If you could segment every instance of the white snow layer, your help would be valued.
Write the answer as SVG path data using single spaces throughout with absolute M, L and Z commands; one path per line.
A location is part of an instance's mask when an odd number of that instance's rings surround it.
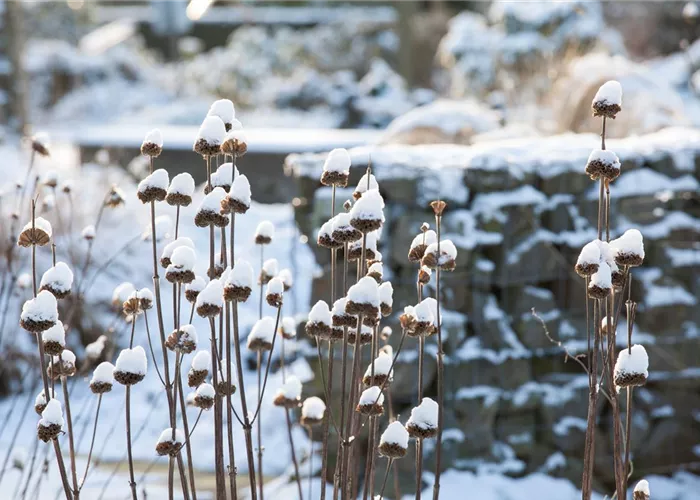
M 138 191 L 143 192 L 150 188 L 156 188 L 168 191 L 169 179 L 168 172 L 164 169 L 156 169 L 153 173 L 149 175 L 141 181 L 138 185 Z
M 148 132 L 145 137 L 143 141 L 143 145 L 150 144 L 154 144 L 162 148 L 163 144 L 163 139 L 162 134 L 160 130 L 156 128 Z
M 384 281 L 378 288 L 380 300 L 381 304 L 388 305 L 386 306 L 392 307 L 393 303 L 393 287 L 390 281 Z
M 220 213 L 221 209 L 221 203 L 222 199 L 227 195 L 225 191 L 222 187 L 218 186 L 205 196 L 201 203 L 199 207 L 199 212 L 209 212 Z
M 195 246 L 191 238 L 185 237 L 180 237 L 175 240 L 165 245 L 161 254 L 161 259 L 165 258 L 170 259 L 175 249 L 182 246 L 188 247 L 194 250 Z
M 291 374 L 287 379 L 285 383 L 277 390 L 277 395 L 280 396 L 280 395 L 286 398 L 291 400 L 300 399 L 302 391 L 302 384 L 298 377 Z
M 297 324 L 295 318 L 291 316 L 286 316 L 281 319 L 281 330 L 285 335 L 290 336 L 296 336 L 296 328 Z
M 265 316 L 257 321 L 254 325 L 248 337 L 248 345 L 250 345 L 252 340 L 260 340 L 268 343 L 272 343 L 275 331 L 275 319 L 269 316 Z
M 316 419 L 323 419 L 326 409 L 326 405 L 323 400 L 316 396 L 305 399 L 303 403 L 302 408 L 302 416 L 307 418 Z
M 332 317 L 331 312 L 327 303 L 323 300 L 319 300 L 311 309 L 308 315 L 308 321 L 315 323 L 322 323 L 330 326 L 332 322 Z M 344 304 L 343 302 L 342 309 L 339 314 L 343 314 L 344 310 Z M 335 303 L 333 309 L 335 312 Z
M 258 236 L 266 237 L 271 239 L 274 238 L 275 230 L 274 225 L 269 221 L 265 220 L 265 221 L 260 222 L 256 229 L 255 234 L 256 238 Z
M 415 407 L 411 410 L 411 414 L 407 424 L 412 424 L 420 428 L 427 429 L 435 429 L 438 425 L 438 411 L 439 407 L 437 402 L 430 398 L 423 398 L 419 406 Z
M 197 387 L 195 395 L 211 399 L 215 398 L 215 391 L 214 387 L 210 384 L 206 383 L 202 383 Z
M 361 178 L 356 187 L 354 191 L 363 194 L 369 190 L 378 190 L 379 186 L 375 177 L 372 173 L 369 176 L 369 189 L 368 184 L 367 172 Z
M 624 348 L 619 352 L 614 371 L 616 377 L 620 374 L 641 374 L 648 376 L 649 359 L 646 350 L 642 345 L 636 344 L 631 347 L 631 354 L 629 348 Z
M 628 229 L 623 235 L 616 239 L 611 241 L 610 245 L 619 253 L 638 255 L 644 258 L 645 255 L 643 241 L 643 237 L 639 230 L 635 229 Z
M 437 236 L 436 232 L 432 230 L 429 230 L 424 233 L 419 234 L 411 241 L 410 249 L 413 249 L 418 246 L 425 244 L 427 247 L 437 242 Z
M 279 294 L 283 294 L 284 290 L 284 284 L 281 278 L 278 276 L 269 281 L 267 285 L 266 291 L 266 295 Z
M 140 346 L 136 346 L 131 349 L 123 349 L 118 356 L 115 367 L 116 371 L 141 375 L 145 375 L 147 371 L 147 360 L 145 350 Z
M 277 277 L 281 279 L 282 282 L 286 288 L 292 288 L 294 281 L 292 270 L 288 268 L 284 268 L 278 273 Z
M 52 398 L 48 403 L 42 413 L 42 417 L 40 421 L 39 420 L 39 425 L 46 426 L 54 424 L 63 427 L 64 421 L 61 402 L 55 398 Z
M 610 80 L 603 84 L 596 93 L 592 103 L 606 103 L 611 105 L 616 104 L 621 106 L 622 102 L 622 88 L 619 82 L 614 80 Z
M 43 230 L 50 238 L 52 235 L 52 228 L 50 223 L 45 219 L 41 217 L 35 217 L 34 222 L 34 227 Z M 32 221 L 30 220 L 24 227 L 22 231 L 23 232 L 32 228 Z
M 373 386 L 369 388 L 364 390 L 360 396 L 359 405 L 372 405 L 376 404 L 383 405 L 384 400 L 384 396 L 378 386 Z
M 192 176 L 189 173 L 185 172 L 176 175 L 171 181 L 168 189 L 168 193 L 173 194 L 179 194 L 192 197 L 195 189 L 195 182 Z
M 90 384 L 97 383 L 101 383 L 114 384 L 114 377 L 113 373 L 116 367 L 111 363 L 106 361 L 101 363 L 94 369 L 92 378 Z
M 186 291 L 191 291 L 200 292 L 206 287 L 206 283 L 204 279 L 200 276 L 196 276 L 194 280 L 185 287 Z
M 618 170 L 620 169 L 620 162 L 618 156 L 613 152 L 609 150 L 594 149 L 589 156 L 588 163 L 590 163 L 597 160 L 603 163 L 611 166 Z
M 94 225 L 86 225 L 81 232 L 81 237 L 85 239 L 94 239 L 96 235 L 96 230 Z
M 22 308 L 21 319 L 25 320 L 44 321 L 58 321 L 57 301 L 54 295 L 44 289 L 43 291 L 39 292 L 36 297 L 28 300 L 24 303 Z
M 191 369 L 195 371 L 209 371 L 211 367 L 211 356 L 209 352 L 205 350 L 199 350 L 196 354 L 192 360 L 191 365 Z
M 347 300 L 353 302 L 363 304 L 369 304 L 379 308 L 380 303 L 378 285 L 376 281 L 371 277 L 365 276 L 358 281 L 357 283 L 350 287 L 347 293 Z
M 208 112 L 208 116 L 214 116 L 218 117 L 226 124 L 230 124 L 234 120 L 235 116 L 235 110 L 234 105 L 232 101 L 228 99 L 222 99 L 214 101 L 210 107 Z
M 648 481 L 643 479 L 639 481 L 636 485 L 634 489 L 634 492 L 641 492 L 647 495 L 648 496 L 650 496 L 650 490 Z
M 236 176 L 231 187 L 230 194 L 231 198 L 232 198 L 249 207 L 251 203 L 251 188 L 250 183 L 246 176 L 242 174 Z
M 601 258 L 600 240 L 595 240 L 586 244 L 582 249 L 577 260 L 577 265 L 584 265 L 597 264 L 600 262 Z
M 160 435 L 157 442 L 158 444 L 163 443 L 173 442 L 172 435 L 173 437 L 173 432 L 172 428 L 166 428 Z M 184 435 L 182 431 L 176 428 L 175 433 L 175 442 L 182 444 L 185 440 Z
M 380 445 L 385 443 L 392 444 L 396 444 L 403 448 L 407 449 L 408 447 L 409 436 L 403 424 L 398 421 L 393 421 L 382 434 L 380 440 Z
M 324 171 L 343 173 L 349 175 L 349 171 L 351 164 L 351 159 L 347 150 L 343 148 L 338 148 L 331 150 L 327 157 L 323 167 Z
M 195 250 L 187 246 L 180 246 L 174 250 L 171 257 L 171 266 L 179 270 L 192 271 L 196 264 L 196 255 Z
M 239 172 L 237 168 L 234 169 L 232 162 L 227 162 L 220 165 L 215 172 L 211 174 L 211 182 L 213 186 L 231 186 L 233 179 L 239 175 Z
M 432 303 L 426 298 L 416 305 L 413 310 L 413 314 L 418 322 L 425 322 L 434 323 L 436 319 L 433 313 Z
M 391 356 L 384 352 L 380 352 L 371 365 L 367 369 L 364 374 L 365 377 L 372 376 L 372 365 L 374 368 L 374 375 L 389 375 L 392 363 L 393 360 Z
M 612 285 L 611 267 L 605 262 L 600 262 L 599 265 L 598 271 L 591 276 L 590 280 L 589 287 L 596 286 L 605 289 L 610 289 Z
M 247 287 L 252 289 L 254 282 L 254 272 L 252 267 L 245 259 L 238 259 L 234 265 L 233 269 L 229 275 L 226 284 L 227 286 L 231 285 L 244 288 Z
M 266 275 L 276 277 L 279 272 L 279 265 L 277 259 L 272 258 L 267 260 L 263 263 L 262 270 Z
M 42 276 L 40 286 L 49 285 L 54 288 L 64 291 L 70 291 L 73 281 L 73 273 L 65 262 L 57 262 L 56 265 L 48 269 Z
M 197 134 L 196 141 L 203 139 L 211 145 L 220 145 L 224 140 L 226 133 L 224 122 L 217 116 L 207 116 L 202 123 Z
M 65 346 L 65 330 L 63 324 L 59 319 L 55 325 L 48 329 L 42 332 L 42 341 L 45 342 L 54 341 L 52 342 L 57 342 L 63 346 Z
M 363 194 L 361 198 L 355 202 L 350 212 L 351 219 L 368 220 L 381 220 L 383 223 L 385 219 L 383 211 L 384 205 L 384 201 L 378 190 L 370 190 Z
M 196 301 L 196 307 L 206 304 L 215 305 L 223 308 L 223 287 L 219 279 L 212 279 L 207 285 L 198 295 Z

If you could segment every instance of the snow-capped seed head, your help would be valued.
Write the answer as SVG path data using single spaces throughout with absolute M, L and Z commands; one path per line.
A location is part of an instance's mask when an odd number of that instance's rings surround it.
M 211 318 L 220 314 L 224 305 L 223 294 L 223 287 L 219 279 L 212 279 L 202 291 L 197 296 L 195 304 L 198 316 Z
M 133 385 L 143 380 L 147 371 L 147 360 L 145 351 L 140 345 L 130 349 L 123 349 L 120 353 L 115 364 L 114 377 L 117 382 L 124 385 Z
M 228 99 L 221 99 L 215 101 L 210 107 L 207 116 L 215 116 L 221 119 L 225 126 L 226 131 L 230 131 L 232 122 L 235 118 L 235 110 L 233 102 Z
M 146 135 L 141 146 L 141 154 L 146 156 L 153 157 L 157 157 L 161 154 L 163 147 L 163 143 L 162 134 L 159 129 L 154 129 L 149 132 Z
M 187 301 L 191 303 L 195 303 L 198 295 L 206 286 L 205 280 L 200 276 L 195 276 L 193 281 L 186 285 L 185 290 L 185 296 Z
M 380 300 L 378 286 L 377 282 L 371 277 L 365 276 L 359 280 L 356 284 L 350 287 L 347 294 L 346 313 L 353 315 L 365 315 L 374 317 L 379 314 Z
M 193 352 L 197 347 L 198 338 L 195 327 L 190 324 L 186 325 L 181 325 L 178 329 L 173 331 L 167 338 L 164 345 L 169 349 L 184 354 L 188 354 Z
M 254 272 L 252 267 L 246 260 L 240 259 L 234 265 L 233 269 L 227 279 L 224 288 L 224 296 L 225 300 L 230 301 L 235 300 L 241 302 L 247 301 L 251 293 L 254 282 Z
M 186 246 L 193 249 L 195 248 L 194 242 L 190 238 L 181 236 L 173 241 L 164 246 L 162 253 L 161 252 L 160 262 L 163 267 L 166 268 L 171 264 L 171 258 L 173 253 L 175 249 L 182 246 Z
M 320 299 L 312 308 L 309 313 L 305 328 L 306 333 L 311 336 L 322 338 L 328 338 L 332 324 L 333 323 L 330 309 L 327 303 Z
M 112 297 L 112 303 L 115 308 L 121 308 L 123 304 L 136 290 L 133 284 L 129 282 L 123 282 L 114 289 Z
M 629 229 L 620 237 L 610 242 L 611 247 L 616 251 L 615 260 L 618 266 L 640 266 L 643 262 L 645 255 L 643 237 L 639 230 L 635 229 Z
M 219 116 L 206 116 L 200 127 L 193 148 L 194 151 L 204 157 L 214 156 L 219 154 L 221 145 L 226 135 L 226 128 L 224 123 Z
M 215 388 L 211 385 L 207 383 L 203 383 L 198 386 L 196 391 L 193 397 L 193 406 L 204 410 L 208 410 L 213 407 L 216 393 Z
M 429 283 L 432 275 L 432 270 L 426 266 L 421 266 L 417 274 L 417 280 L 421 285 L 425 285 Z
M 248 349 L 254 352 L 265 351 L 270 351 L 273 346 L 274 339 L 276 332 L 275 330 L 276 326 L 275 321 L 272 317 L 266 316 L 257 321 L 254 325 L 248 337 L 247 344 Z
M 167 171 L 164 169 L 157 169 L 141 181 L 138 186 L 137 195 L 140 201 L 145 204 L 156 201 L 163 201 L 166 197 L 169 184 L 169 177 Z
M 232 127 L 231 131 L 228 131 L 221 146 L 221 152 L 228 155 L 240 157 L 246 154 L 247 150 L 247 137 L 240 123 L 236 119 L 237 126 Z
M 266 290 L 266 301 L 270 306 L 279 308 L 282 305 L 284 288 L 284 284 L 281 278 L 279 276 L 273 278 L 268 282 Z
M 154 296 L 150 289 L 146 287 L 137 290 L 137 297 L 140 302 L 140 306 L 142 310 L 147 310 L 153 307 Z
M 377 260 L 381 255 L 377 249 L 377 244 L 379 236 L 379 231 L 373 231 L 365 235 L 365 257 L 368 261 Z M 360 259 L 362 256 L 362 239 L 351 242 L 348 247 L 348 260 L 352 261 Z
M 133 316 L 141 314 L 143 311 L 141 307 L 141 302 L 138 296 L 138 292 L 134 291 L 124 302 L 122 306 L 122 311 L 127 318 Z
M 408 256 L 408 260 L 411 262 L 419 262 L 423 257 L 428 246 L 434 243 L 437 243 L 437 236 L 435 231 L 427 229 L 427 224 L 424 223 L 421 227 L 421 233 L 414 237 L 410 246 Z M 423 227 L 426 227 L 426 231 L 422 231 Z
M 335 248 L 339 248 L 343 246 L 343 242 L 338 241 L 333 238 L 333 218 L 324 223 L 321 227 L 318 232 L 317 239 L 317 244 L 322 247 L 331 249 Z
M 195 189 L 195 183 L 193 178 L 188 172 L 183 172 L 173 177 L 168 188 L 165 200 L 169 205 L 186 207 L 190 205 L 192 201 L 192 197 Z
M 221 214 L 221 202 L 226 196 L 225 190 L 221 187 L 216 187 L 204 197 L 195 216 L 195 226 L 204 228 L 213 225 L 217 227 L 226 227 L 230 219 L 225 215 Z
M 224 213 L 230 213 L 245 214 L 251 205 L 251 187 L 249 181 L 245 175 L 241 174 L 236 176 L 231 186 L 228 196 L 221 201 L 221 208 Z
M 57 302 L 55 296 L 48 291 L 44 290 L 38 293 L 36 297 L 28 300 L 23 305 L 20 320 L 20 325 L 26 330 L 32 333 L 37 333 L 45 331 L 55 325 L 58 320 Z
M 88 241 L 91 241 L 95 238 L 96 234 L 95 226 L 93 225 L 86 225 L 81 232 L 81 234 L 82 238 Z
M 173 457 L 177 456 L 185 442 L 185 436 L 178 428 L 173 432 L 173 428 L 167 428 L 160 435 L 155 447 L 156 453 L 160 456 L 169 456 Z
M 115 366 L 108 362 L 102 362 L 95 368 L 90 384 L 91 391 L 95 394 L 102 394 L 111 391 L 114 383 L 114 374 Z
M 34 407 L 35 411 L 38 415 L 41 415 L 47 405 L 47 402 L 44 391 L 42 389 L 37 395 L 35 399 L 35 403 Z M 49 392 L 51 392 L 52 399 L 55 398 L 55 393 L 53 389 Z
M 360 396 L 359 401 L 356 407 L 356 411 L 365 415 L 374 416 L 382 415 L 384 411 L 383 405 L 384 397 L 379 386 L 373 386 L 364 390 Z
M 31 138 L 31 146 L 33 151 L 40 155 L 45 157 L 49 155 L 50 140 L 49 135 L 43 132 L 39 132 Z
M 456 268 L 457 248 L 451 240 L 441 240 L 443 241 L 433 243 L 428 246 L 421 261 L 422 265 L 432 269 L 439 267 L 441 270 L 448 271 L 452 271 Z
M 291 316 L 286 316 L 281 319 L 281 323 L 279 328 L 279 332 L 284 339 L 290 340 L 296 337 L 297 329 L 297 324 L 295 318 Z
M 263 264 L 260 275 L 259 279 L 259 283 L 263 284 L 267 284 L 270 280 L 278 275 L 279 271 L 279 265 L 277 259 L 271 258 L 273 259 L 267 259 Z
M 55 188 L 58 184 L 58 172 L 55 170 L 50 170 L 43 175 L 42 180 L 42 184 L 46 186 L 51 188 Z
M 413 408 L 409 419 L 406 424 L 406 428 L 410 436 L 417 438 L 424 439 L 435 437 L 438 431 L 438 415 L 439 407 L 437 403 L 430 398 L 423 398 L 419 406 Z
M 638 482 L 635 487 L 633 493 L 633 500 L 650 500 L 650 490 L 648 481 L 643 479 Z
M 393 376 L 392 364 L 393 358 L 385 353 L 379 353 L 372 363 L 367 368 L 363 377 L 363 383 L 367 386 L 380 386 L 384 385 L 388 378 L 390 381 Z
M 37 432 L 38 438 L 44 442 L 47 442 L 58 437 L 62 430 L 64 423 L 64 421 L 61 402 L 54 398 L 52 398 L 47 404 L 41 414 L 42 417 L 37 426 Z
M 600 262 L 598 269 L 590 278 L 588 289 L 588 297 L 596 299 L 604 299 L 609 295 L 612 289 L 612 278 L 610 266 L 604 262 Z
M 255 244 L 261 245 L 270 244 L 273 238 L 274 238 L 275 230 L 274 226 L 271 222 L 266 220 L 261 222 L 257 227 L 254 236 Z
M 431 301 L 426 298 L 418 304 L 409 312 L 413 314 L 414 320 L 412 326 L 412 330 L 407 332 L 411 336 L 428 336 L 435 332 L 435 324 L 436 320 Z M 404 313 L 407 313 L 406 308 Z
M 383 266 L 381 262 L 373 262 L 369 267 L 367 272 L 367 276 L 372 277 L 378 284 L 382 284 L 383 274 Z
M 32 276 L 28 273 L 23 273 L 18 276 L 16 282 L 16 286 L 21 290 L 25 290 L 29 289 L 32 285 Z
M 362 233 L 350 224 L 351 217 L 350 213 L 344 212 L 338 214 L 331 219 L 332 226 L 332 231 L 330 235 L 333 241 L 334 241 L 341 245 L 345 243 L 356 242 L 362 238 Z M 323 232 L 323 226 L 321 230 Z
M 588 159 L 585 169 L 586 174 L 593 180 L 597 180 L 601 178 L 611 181 L 617 178 L 620 173 L 621 164 L 616 154 L 609 150 L 603 150 L 597 149 L 592 151 Z
M 353 199 L 357 200 L 361 198 L 365 192 L 372 190 L 378 190 L 379 186 L 374 175 L 370 173 L 365 173 L 361 178 L 358 183 L 353 194 Z M 369 175 L 369 181 L 367 180 Z
M 35 217 L 34 221 L 29 221 L 24 227 L 20 233 L 18 239 L 18 245 L 23 247 L 40 246 L 44 246 L 49 243 L 52 235 L 52 228 L 50 222 L 41 217 Z
M 116 185 L 112 185 L 109 192 L 106 197 L 104 203 L 105 206 L 111 208 L 115 208 L 125 203 L 125 196 L 121 189 L 119 189 Z
M 599 263 L 601 259 L 601 254 L 599 240 L 595 240 L 585 244 L 580 253 L 575 266 L 575 271 L 582 277 L 587 277 L 592 275 L 598 271 Z
M 234 383 L 236 374 L 236 370 L 234 362 L 231 360 L 230 362 L 223 358 L 220 363 L 219 380 L 215 388 L 217 393 L 222 396 L 226 396 L 234 394 L 236 391 L 236 387 Z M 229 377 L 231 381 L 229 384 Z
M 287 377 L 286 381 L 277 391 L 274 400 L 274 405 L 286 408 L 294 408 L 299 406 L 301 400 L 302 384 L 298 377 L 292 375 Z
M 196 263 L 196 254 L 193 248 L 186 246 L 178 246 L 173 252 L 171 258 L 171 266 L 179 270 L 187 270 L 192 271 Z
M 648 377 L 649 358 L 645 348 L 641 345 L 634 345 L 629 349 L 625 348 L 620 351 L 614 369 L 614 382 L 617 387 L 622 387 L 641 386 L 645 384 Z
M 322 399 L 315 397 L 310 397 L 304 400 L 301 412 L 301 424 L 305 426 L 313 426 L 322 423 L 326 410 L 326 405 Z
M 393 306 L 393 287 L 391 282 L 387 281 L 380 284 L 378 288 L 380 300 L 380 309 L 383 316 L 387 316 L 391 314 Z
M 41 207 L 41 211 L 44 212 L 48 212 L 52 211 L 56 204 L 56 200 L 54 195 L 50 194 L 44 196 Z
M 57 262 L 54 266 L 48 269 L 42 276 L 40 284 L 40 290 L 46 290 L 53 294 L 58 299 L 64 298 L 70 294 L 73 281 L 73 273 L 65 262 Z
M 211 357 L 209 352 L 204 350 L 199 350 L 193 358 L 191 363 L 191 367 L 188 373 L 188 383 L 189 387 L 197 387 L 205 381 L 211 370 Z
M 47 368 L 47 374 L 49 378 L 56 380 L 62 377 L 70 377 L 76 374 L 76 357 L 74 353 L 67 349 L 63 349 L 59 355 L 51 357 L 52 363 Z
M 321 179 L 321 183 L 326 186 L 336 186 L 343 187 L 347 186 L 349 175 L 349 171 L 351 164 L 351 159 L 347 150 L 342 148 L 332 149 L 328 155 L 324 164 Z
M 619 82 L 611 79 L 602 85 L 597 92 L 592 102 L 593 116 L 600 116 L 614 119 L 617 113 L 621 110 L 622 98 L 622 88 Z
M 65 330 L 61 321 L 57 320 L 55 325 L 42 332 L 42 341 L 45 353 L 52 356 L 61 354 L 65 347 Z
M 284 287 L 285 292 L 290 290 L 293 285 L 294 281 L 292 270 L 288 268 L 284 268 L 279 272 L 277 276 L 282 280 Z
M 350 212 L 350 223 L 354 228 L 363 233 L 367 233 L 379 229 L 385 221 L 383 210 L 384 206 L 384 202 L 378 190 L 375 189 L 365 192 L 361 198 L 356 201 Z
M 380 442 L 378 448 L 380 454 L 386 457 L 395 459 L 404 457 L 408 449 L 409 434 L 403 425 L 399 421 L 395 421 L 390 424 L 382 434 L 380 438 Z
M 215 187 L 222 187 L 226 193 L 229 193 L 232 184 L 235 177 L 239 175 L 238 169 L 234 166 L 232 162 L 227 162 L 220 165 L 215 172 L 212 173 L 210 178 L 212 189 L 205 185 L 205 194 Z

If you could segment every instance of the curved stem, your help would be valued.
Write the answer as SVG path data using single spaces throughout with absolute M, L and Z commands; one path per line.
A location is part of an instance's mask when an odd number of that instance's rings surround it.
M 99 418 L 100 408 L 101 406 L 102 394 L 99 394 L 98 399 L 97 407 L 95 417 L 92 437 L 86 465 L 85 469 L 78 491 L 82 490 L 82 488 L 86 480 L 88 474 L 94 446 Z
M 128 460 L 130 479 L 129 483 L 131 490 L 132 500 L 137 500 L 136 482 L 135 482 L 131 440 L 131 426 L 130 403 L 130 392 L 131 386 L 127 384 L 125 393 L 126 403 L 125 411 L 126 413 L 126 426 L 127 448 Z

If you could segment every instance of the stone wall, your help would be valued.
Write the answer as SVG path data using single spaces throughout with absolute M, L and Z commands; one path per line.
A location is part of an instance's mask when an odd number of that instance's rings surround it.
M 443 231 L 458 247 L 458 268 L 445 276 L 442 294 L 446 337 L 446 416 L 445 449 L 450 466 L 472 470 L 488 468 L 514 475 L 541 470 L 579 482 L 585 429 L 587 380 L 579 366 L 548 340 L 539 321 L 530 314 L 534 307 L 554 337 L 563 340 L 574 353 L 584 348 L 586 333 L 584 283 L 572 270 L 581 246 L 596 237 L 597 186 L 583 174 L 587 156 L 601 141 L 595 135 L 567 135 L 471 145 L 381 146 L 352 149 L 351 187 L 370 163 L 386 202 L 387 221 L 381 240 L 385 277 L 394 283 L 394 313 L 415 302 L 415 267 L 407 261 L 408 246 L 424 220 L 433 223 L 428 202 L 439 197 L 448 202 Z M 608 141 L 608 148 L 619 154 L 623 173 L 612 185 L 611 238 L 634 226 L 644 234 L 647 257 L 643 267 L 634 270 L 632 294 L 639 303 L 634 341 L 645 345 L 650 357 L 650 383 L 634 392 L 633 455 L 636 476 L 671 471 L 697 459 L 695 447 L 700 435 L 700 366 L 697 355 L 700 312 L 696 302 L 700 283 L 700 209 L 697 178 L 700 171 L 700 131 L 676 128 L 641 137 Z M 300 193 L 295 215 L 302 232 L 315 242 L 316 230 L 330 215 L 330 190 L 318 183 L 325 155 L 289 155 L 286 169 L 295 176 Z M 415 341 L 407 340 L 391 391 L 396 412 L 405 418 L 416 401 Z M 604 403 L 600 404 L 596 480 L 609 491 L 612 480 L 610 407 Z M 427 395 L 435 394 L 435 342 L 429 340 L 425 382 Z M 314 281 L 314 300 L 328 297 L 327 272 Z M 313 245 L 319 264 L 329 269 L 329 252 Z M 353 189 L 349 188 L 338 193 L 338 211 Z M 412 474 L 412 460 L 403 460 L 404 474 Z M 427 471 L 434 467 L 431 449 L 427 457 Z M 387 322 L 396 327 L 396 316 Z

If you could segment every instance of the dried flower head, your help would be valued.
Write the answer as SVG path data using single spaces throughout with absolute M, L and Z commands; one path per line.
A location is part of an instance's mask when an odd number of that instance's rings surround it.
M 167 338 L 165 344 L 167 348 L 173 351 L 182 353 L 183 354 L 188 354 L 193 352 L 197 346 L 198 339 L 195 327 L 189 324 L 187 325 L 183 325 L 178 329 L 173 331 Z
M 409 434 L 403 425 L 398 421 L 393 421 L 382 434 L 380 438 L 380 442 L 378 448 L 380 455 L 393 459 L 405 457 L 408 449 Z
M 240 157 L 246 154 L 247 150 L 247 137 L 240 123 L 236 119 L 237 128 L 233 128 L 229 131 L 227 133 L 221 146 L 221 153 L 237 157 Z
M 153 157 L 157 157 L 161 154 L 163 147 L 163 142 L 162 135 L 159 129 L 153 129 L 146 135 L 141 146 L 141 154 L 145 156 Z
M 49 149 L 50 143 L 49 136 L 45 133 L 41 132 L 34 135 L 31 139 L 31 146 L 33 151 L 42 156 L 46 157 L 50 155 Z
M 95 369 L 89 385 L 91 390 L 94 394 L 103 394 L 111 391 L 114 383 L 114 374 L 115 366 L 108 362 L 101 362 Z
M 157 169 L 140 182 L 137 189 L 137 196 L 141 202 L 145 204 L 157 201 L 162 201 L 166 198 L 169 181 L 169 177 L 167 171 L 164 169 Z
M 431 201 L 430 205 L 433 210 L 434 214 L 438 217 L 442 215 L 445 209 L 447 204 L 443 201 L 441 200 Z
M 309 313 L 307 321 L 305 325 L 305 332 L 311 336 L 323 339 L 329 338 L 331 331 L 332 324 L 334 324 L 328 304 L 324 301 L 320 300 L 314 305 Z
M 351 159 L 348 150 L 341 148 L 331 150 L 323 166 L 323 171 L 321 177 L 321 184 L 328 186 L 332 186 L 343 187 L 347 186 L 349 175 L 349 171 L 351 164 Z
M 172 206 L 177 206 L 186 207 L 190 205 L 192 201 L 192 197 L 195 189 L 195 183 L 193 177 L 188 173 L 184 172 L 176 175 L 170 182 L 165 199 L 168 204 Z
M 105 206 L 111 208 L 115 208 L 125 203 L 125 196 L 123 192 L 115 185 L 113 185 L 110 190 L 106 197 L 104 202 Z
M 44 246 L 49 243 L 52 235 L 52 228 L 50 223 L 45 219 L 41 217 L 35 217 L 34 219 L 26 224 L 20 233 L 18 240 L 18 245 L 24 247 L 30 247 L 34 245 L 39 246 Z
M 193 148 L 194 151 L 204 157 L 215 156 L 220 153 L 221 147 L 226 135 L 226 128 L 224 123 L 219 116 L 210 115 L 205 118 L 198 132 Z
M 198 385 L 198 386 L 193 399 L 193 406 L 194 406 L 203 410 L 208 410 L 212 408 L 215 400 L 216 392 L 213 386 L 207 383 L 202 383 Z
M 620 83 L 614 80 L 610 80 L 602 85 L 597 92 L 592 102 L 593 116 L 600 116 L 614 119 L 617 113 L 621 111 L 622 97 L 622 89 Z
M 326 410 L 326 404 L 319 398 L 314 396 L 306 399 L 303 403 L 301 413 L 301 424 L 305 426 L 312 426 L 317 425 L 323 422 Z
M 185 440 L 184 434 L 179 430 L 172 431 L 174 430 L 171 428 L 166 428 L 161 434 L 156 444 L 156 453 L 160 456 L 165 456 L 167 455 L 173 457 L 177 456 L 181 448 L 184 444 Z
M 292 408 L 297 408 L 301 403 L 302 384 L 298 377 L 292 375 L 287 377 L 286 382 L 278 389 L 273 402 L 275 406 L 291 409 Z

